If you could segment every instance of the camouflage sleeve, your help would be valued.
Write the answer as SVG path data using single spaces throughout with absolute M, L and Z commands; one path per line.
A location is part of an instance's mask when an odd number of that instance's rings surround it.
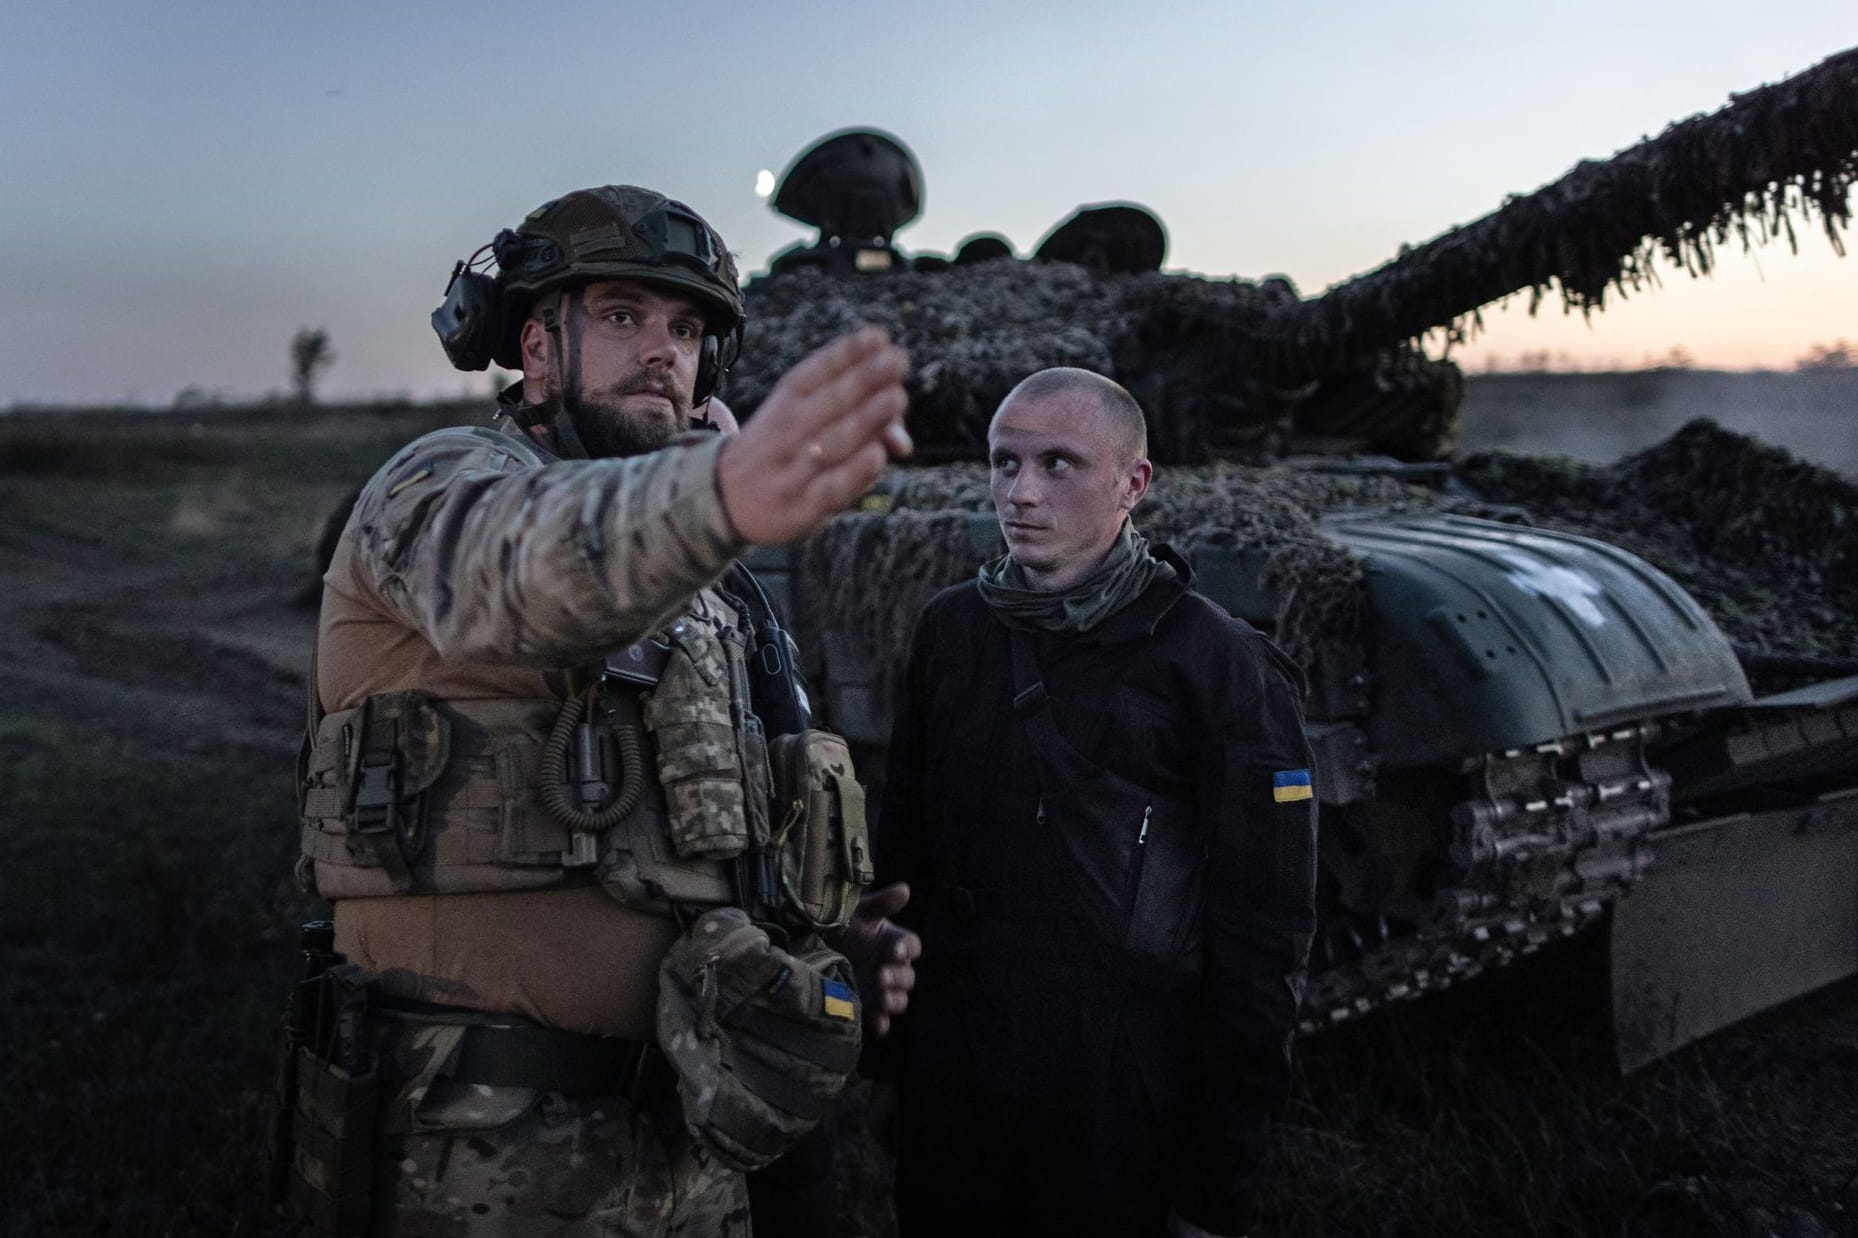
M 349 526 L 356 572 L 386 606 L 419 631 L 444 658 L 554 666 L 589 660 L 656 628 L 722 574 L 745 545 L 728 523 L 714 479 L 721 438 L 632 458 L 541 463 L 525 445 L 500 432 L 479 428 L 437 431 L 400 450 L 364 487 Z

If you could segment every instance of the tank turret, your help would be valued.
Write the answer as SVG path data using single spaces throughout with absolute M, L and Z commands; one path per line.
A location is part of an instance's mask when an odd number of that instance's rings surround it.
M 747 287 L 752 330 L 729 398 L 750 415 L 775 378 L 814 346 L 863 320 L 883 323 L 910 348 L 914 467 L 894 469 L 877 495 L 800 546 L 761 549 L 751 561 L 794 616 L 824 718 L 863 749 L 861 770 L 879 771 L 897 665 L 923 603 L 1001 551 L 981 457 L 988 417 L 1014 383 L 1046 365 L 1078 365 L 1117 378 L 1144 404 L 1158 473 L 1137 523 L 1189 559 L 1202 592 L 1271 635 L 1309 674 L 1306 714 L 1321 811 L 1319 931 L 1304 1019 L 1312 1031 L 1451 984 L 1586 928 L 1609 926 L 1620 1062 L 1629 1068 L 1775 1002 L 1858 970 L 1858 643 L 1858 485 L 1702 422 L 1613 467 L 1499 457 L 1447 459 L 1461 375 L 1420 346 L 1429 331 L 1461 339 L 1483 305 L 1520 291 L 1590 313 L 1647 280 L 1655 253 L 1704 273 L 1724 241 L 1769 239 L 1815 218 L 1839 247 L 1858 170 L 1858 50 L 1598 161 L 1309 300 L 1286 277 L 1219 281 L 1163 272 L 1165 230 L 1126 204 L 1081 210 L 1023 261 L 1002 243 L 985 261 L 836 268 L 785 265 Z
M 1553 295 L 1584 314 L 1603 309 L 1610 294 L 1644 287 L 1659 253 L 1696 275 L 1712 270 L 1722 243 L 1797 242 L 1796 225 L 1817 222 L 1837 249 L 1850 216 L 1848 192 L 1858 173 L 1858 50 L 1840 53 L 1787 81 L 1746 92 L 1715 113 L 1686 119 L 1609 159 L 1584 162 L 1542 190 L 1510 198 L 1491 214 L 1403 252 L 1381 267 L 1306 300 L 1283 278 L 1216 280 L 1160 271 L 1166 233 L 1123 205 L 1084 210 L 1051 233 L 1033 260 L 915 264 L 899 255 L 867 263 L 864 279 L 816 277 L 856 271 L 857 262 L 798 261 L 792 249 L 747 288 L 751 336 L 728 398 L 750 415 L 778 375 L 829 336 L 862 320 L 886 324 L 919 361 L 911 382 L 913 432 L 927 459 L 977 458 L 986 417 L 1016 379 L 1044 365 L 1080 365 L 1115 377 L 1144 402 L 1157 461 L 1260 460 L 1294 452 L 1373 452 L 1413 462 L 1448 454 L 1463 382 L 1455 364 L 1421 347 L 1428 335 L 1447 344 L 1476 330 L 1480 308 L 1520 292 L 1535 304 Z M 869 147 L 871 166 L 916 166 L 890 135 L 851 131 L 832 136 L 795 164 L 811 201 L 840 196 L 846 212 L 867 193 L 867 163 L 826 160 L 825 151 Z M 890 220 L 912 219 L 921 194 L 918 176 L 909 195 L 893 191 Z

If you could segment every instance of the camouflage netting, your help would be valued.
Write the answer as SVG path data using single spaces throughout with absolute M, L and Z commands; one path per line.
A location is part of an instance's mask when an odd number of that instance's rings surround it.
M 846 634 L 874 656 L 873 678 L 880 709 L 889 711 L 894 677 L 904 661 L 917 615 L 937 591 L 972 576 L 982 561 L 968 533 L 969 523 L 960 509 L 943 510 L 899 510 L 888 514 L 852 513 L 837 518 L 801 547 L 793 620 L 802 649 L 823 650 L 822 634 L 828 630 Z
M 739 413 L 751 414 L 779 375 L 824 341 L 865 321 L 885 326 L 917 359 L 909 381 L 912 432 L 926 448 L 955 444 L 970 454 L 984 440 L 986 423 L 1003 396 L 1023 377 L 1046 366 L 1078 366 L 1137 384 L 1146 303 L 1170 305 L 1186 294 L 1170 285 L 1194 285 L 1200 298 L 1222 298 L 1231 313 L 1255 323 L 1276 293 L 1245 282 L 1217 283 L 1166 275 L 1098 275 L 1075 265 L 998 261 L 943 271 L 846 279 L 808 272 L 755 282 L 748 291 L 750 326 L 744 357 L 732 373 L 729 396 Z
M 1258 546 L 1268 554 L 1260 583 L 1278 599 L 1276 638 L 1292 655 L 1308 666 L 1319 638 L 1354 638 L 1362 609 L 1362 572 L 1356 556 L 1318 535 L 1314 521 L 1320 512 L 1364 507 L 1387 511 L 1410 511 L 1435 505 L 1434 492 L 1385 478 L 1295 472 L 1282 467 L 1258 468 L 1223 464 L 1163 471 L 1137 514 L 1137 525 L 1151 540 L 1168 543 L 1188 557 L 1202 544 Z M 976 464 L 904 471 L 896 480 L 890 515 L 856 513 L 836 519 L 803 547 L 797 596 L 804 599 L 797 622 L 803 641 L 827 629 L 848 633 L 877 655 L 873 678 L 878 708 L 887 709 L 921 606 L 939 589 L 972 577 L 982 560 L 964 513 L 991 511 L 986 469 Z
M 1149 413 L 1153 454 L 1162 463 L 1195 463 L 1215 458 L 1263 459 L 1281 453 L 1289 439 L 1352 438 L 1353 448 L 1419 460 L 1445 453 L 1461 389 L 1455 366 L 1427 358 L 1412 342 L 1439 328 L 1455 340 L 1476 327 L 1479 308 L 1528 289 L 1534 306 L 1557 288 L 1568 310 L 1601 310 L 1611 289 L 1623 294 L 1655 282 L 1657 255 L 1695 276 L 1713 269 L 1718 244 L 1784 238 L 1797 248 L 1796 224 L 1817 221 L 1840 253 L 1858 167 L 1858 50 L 1838 54 L 1792 79 L 1739 96 L 1717 113 L 1690 118 L 1606 161 L 1584 161 L 1559 180 L 1307 302 L 1282 278 L 1253 283 L 1161 274 L 1107 275 L 1068 264 L 1001 260 L 940 271 L 835 277 L 816 271 L 756 280 L 747 290 L 749 339 L 727 394 L 740 413 L 752 414 L 778 374 L 833 336 L 866 320 L 887 326 L 913 353 L 911 429 L 929 460 L 975 455 L 991 410 L 1016 381 L 1040 367 L 1075 364 L 1116 378 L 1133 391 Z
M 1278 598 L 1275 639 L 1307 667 L 1319 641 L 1356 639 L 1365 599 L 1360 559 L 1319 535 L 1314 522 L 1321 513 L 1363 509 L 1396 513 L 1429 510 L 1515 517 L 1508 505 L 1523 508 L 1530 523 L 1612 542 L 1660 567 L 1698 599 L 1733 641 L 1777 653 L 1836 659 L 1858 657 L 1858 485 L 1751 439 L 1697 420 L 1660 445 L 1611 466 L 1499 454 L 1471 455 L 1457 469 L 1477 495 L 1449 494 L 1389 478 L 1222 465 L 1162 470 L 1137 516 L 1139 529 L 1189 556 L 1201 545 L 1257 546 L 1267 553 L 1261 584 Z M 804 547 L 797 595 L 806 601 L 798 619 L 803 641 L 827 629 L 850 633 L 877 656 L 873 676 L 879 709 L 887 709 L 917 614 L 934 591 L 970 577 L 981 562 L 961 513 L 990 510 L 985 469 L 976 464 L 902 471 L 895 481 L 891 515 L 853 514 L 835 520 Z
M 927 459 L 978 456 L 989 417 L 1005 394 L 1025 376 L 1046 366 L 1078 366 L 1111 376 L 1131 389 L 1150 416 L 1152 455 L 1161 462 L 1200 461 L 1215 453 L 1265 457 L 1282 451 L 1291 433 L 1293 412 L 1314 396 L 1328 430 L 1347 422 L 1358 433 L 1364 424 L 1354 414 L 1365 404 L 1381 411 L 1371 449 L 1427 457 L 1444 445 L 1461 391 L 1457 369 L 1404 346 L 1364 351 L 1314 384 L 1308 374 L 1287 382 L 1270 378 L 1246 363 L 1242 347 L 1272 315 L 1298 304 L 1288 281 L 1217 281 L 1173 274 L 1103 275 L 1072 264 L 1001 260 L 940 271 L 841 277 L 811 270 L 755 281 L 746 292 L 750 318 L 744 356 L 732 372 L 727 396 L 738 414 L 750 417 L 780 374 L 832 337 L 867 321 L 886 327 L 912 354 L 910 429 Z
M 1736 96 L 1720 111 L 1687 119 L 1605 161 L 1584 161 L 1556 182 L 1429 242 L 1271 322 L 1269 336 L 1257 342 L 1274 364 L 1320 369 L 1363 348 L 1451 326 L 1456 337 L 1477 325 L 1476 310 L 1519 290 L 1532 290 L 1531 311 L 1556 287 L 1566 308 L 1587 314 L 1604 307 L 1609 289 L 1638 290 L 1655 281 L 1657 254 L 1691 275 L 1708 274 L 1715 262 L 1715 247 L 1735 237 L 1745 248 L 1781 236 L 1797 251 L 1796 224 L 1818 220 L 1836 252 L 1844 253 L 1841 232 L 1851 221 L 1849 190 L 1858 177 L 1858 48 L 1838 54 L 1786 81 Z

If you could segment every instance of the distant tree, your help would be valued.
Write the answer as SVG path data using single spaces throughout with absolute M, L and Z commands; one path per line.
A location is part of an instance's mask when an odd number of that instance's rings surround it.
M 302 327 L 298 330 L 291 343 L 292 376 L 297 402 L 306 406 L 314 403 L 314 388 L 320 371 L 335 360 L 326 329 Z
M 1853 346 L 1842 338 L 1831 344 L 1817 343 L 1809 348 L 1806 354 L 1795 363 L 1795 369 L 1801 371 L 1830 370 L 1851 368 L 1858 363 L 1858 357 L 1854 357 Z

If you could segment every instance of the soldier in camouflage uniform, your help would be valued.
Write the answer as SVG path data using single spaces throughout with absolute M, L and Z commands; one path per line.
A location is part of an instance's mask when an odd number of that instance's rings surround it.
M 660 1041 L 659 966 L 689 920 L 736 900 L 724 845 L 757 792 L 758 762 L 729 673 L 739 660 L 744 616 L 716 583 L 745 547 L 803 537 L 871 486 L 891 456 L 906 453 L 903 353 L 874 328 L 845 335 L 793 368 L 739 434 L 689 433 L 738 342 L 743 315 L 733 261 L 714 232 L 689 209 L 644 189 L 608 186 L 552 200 L 495 241 L 496 278 L 461 263 L 434 324 L 460 368 L 521 367 L 523 381 L 504 393 L 495 427 L 439 430 L 402 449 L 365 486 L 325 575 L 303 778 L 303 875 L 334 905 L 335 948 L 365 985 L 367 1010 L 320 1084 L 355 1124 L 354 1080 L 378 1079 L 369 1168 L 357 1175 L 354 1147 L 296 1145 L 295 1172 L 327 1214 L 306 1213 L 317 1232 L 437 1235 L 739 1234 L 748 1232 L 744 1179 L 688 1133 Z M 636 709 L 643 700 L 643 743 L 610 771 L 549 752 L 565 716 Z M 865 993 L 867 1022 L 902 1008 L 913 945 L 870 914 L 841 943 L 879 962 Z M 551 759 L 581 780 L 631 781 L 611 812 L 567 806 Z M 639 696 L 606 693 L 621 678 L 644 686 Z

